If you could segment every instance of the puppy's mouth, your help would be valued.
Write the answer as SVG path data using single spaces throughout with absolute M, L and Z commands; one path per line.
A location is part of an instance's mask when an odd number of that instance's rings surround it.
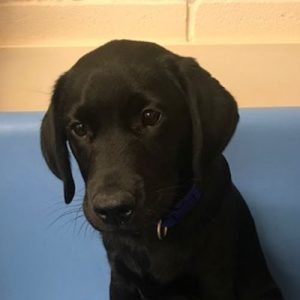
M 89 223 L 94 229 L 102 234 L 110 234 L 126 236 L 131 236 L 137 238 L 141 236 L 142 234 L 142 230 L 136 226 L 132 224 L 131 224 L 109 225 L 105 224 L 95 217 L 89 215 L 91 214 L 87 213 L 85 214 L 86 218 Z

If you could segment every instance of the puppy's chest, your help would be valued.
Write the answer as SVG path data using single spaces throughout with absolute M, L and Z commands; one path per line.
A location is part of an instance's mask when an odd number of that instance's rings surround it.
M 143 247 L 136 249 L 123 249 L 116 257 L 116 261 L 119 267 L 123 267 L 128 276 L 134 277 L 138 280 L 151 282 L 153 284 L 156 282 L 160 284 L 164 284 L 172 281 L 179 276 L 184 273 L 186 273 L 186 268 L 187 264 L 185 256 L 178 254 L 175 250 L 159 249 L 148 249 Z
M 183 268 L 181 263 L 179 262 L 175 264 L 173 259 L 167 259 L 164 255 L 157 258 L 150 257 L 145 253 L 136 253 L 132 252 L 131 255 L 127 255 L 123 256 L 123 260 L 119 260 L 116 266 L 118 270 L 130 283 L 135 285 L 143 300 L 144 299 L 150 300 L 157 299 L 157 295 L 163 296 L 167 298 L 175 293 L 182 294 L 188 293 L 192 290 L 195 291 L 196 283 L 196 278 L 193 276 Z

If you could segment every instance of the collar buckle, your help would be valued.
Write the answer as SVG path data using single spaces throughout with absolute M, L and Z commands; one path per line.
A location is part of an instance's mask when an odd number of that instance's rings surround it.
M 157 223 L 157 236 L 159 240 L 161 240 L 166 237 L 166 236 L 168 232 L 168 228 L 170 228 L 174 226 L 180 222 L 190 211 L 200 200 L 202 195 L 202 191 L 194 184 L 182 200 L 178 202 L 172 210 Z

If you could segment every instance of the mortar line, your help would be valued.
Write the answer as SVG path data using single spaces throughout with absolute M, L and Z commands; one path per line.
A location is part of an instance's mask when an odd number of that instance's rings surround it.
M 196 15 L 198 10 L 200 6 L 203 2 L 203 0 L 186 0 L 186 42 L 192 42 L 195 37 Z

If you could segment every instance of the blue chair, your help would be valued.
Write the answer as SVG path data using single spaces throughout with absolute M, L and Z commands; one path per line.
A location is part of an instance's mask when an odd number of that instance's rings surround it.
M 0 299 L 5 300 L 108 300 L 109 270 L 105 252 L 102 245 L 100 235 L 87 224 L 80 209 L 80 205 L 84 190 L 76 164 L 73 165 L 77 186 L 76 199 L 68 206 L 64 205 L 62 183 L 51 174 L 42 158 L 39 147 L 39 129 L 42 113 L 0 113 Z M 234 181 L 247 201 L 255 219 L 259 235 L 269 266 L 284 294 L 287 300 L 300 300 L 300 108 L 269 109 L 242 109 L 239 127 L 225 154 L 230 163 Z

